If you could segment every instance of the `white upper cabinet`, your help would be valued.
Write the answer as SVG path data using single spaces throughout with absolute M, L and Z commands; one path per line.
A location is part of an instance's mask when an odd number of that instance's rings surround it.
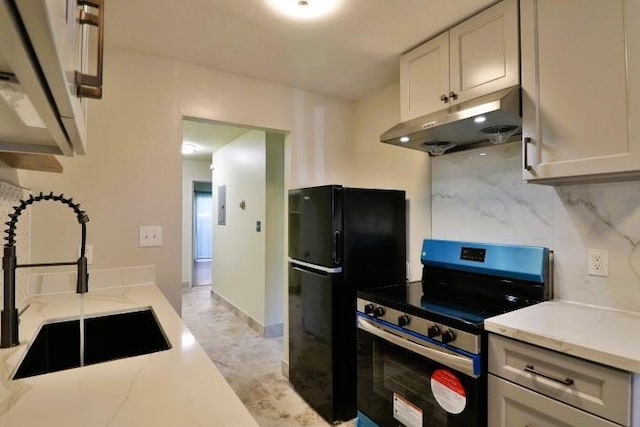
M 434 112 L 467 100 L 518 84 L 519 80 L 518 11 L 517 0 L 504 0 L 463 22 L 444 33 L 403 55 L 400 61 L 401 120 L 405 121 Z
M 452 104 L 466 101 L 501 89 L 520 84 L 519 70 L 518 11 L 517 0 L 505 0 L 451 29 L 449 33 L 450 45 L 450 100 Z
M 89 62 L 89 27 L 100 28 L 100 21 L 103 11 L 99 9 L 97 14 L 90 12 L 87 4 L 102 6 L 102 1 L 54 0 L 17 0 L 16 3 L 20 16 L 28 34 L 39 62 L 46 68 L 45 78 L 53 96 L 63 124 L 75 152 L 79 154 L 86 154 L 86 98 L 79 96 L 77 89 L 79 85 L 77 74 L 87 75 Z
M 521 0 L 521 36 L 524 164 L 523 178 L 529 182 L 548 183 L 567 183 L 611 180 L 640 176 L 640 35 L 640 26 L 636 25 L 640 10 L 640 2 L 633 0 L 609 0 L 605 2 L 592 1 L 586 6 L 584 0 L 545 1 Z
M 402 56 L 400 63 L 401 109 L 401 121 L 405 121 L 431 112 L 440 110 L 446 106 L 445 100 L 449 91 L 449 33 L 446 32 Z
M 0 0 L 0 70 L 5 81 L 4 89 L 22 100 L 34 110 L 26 122 L 22 113 L 11 102 L 0 106 L 0 151 L 24 153 L 63 155 L 86 154 L 87 98 L 100 98 L 102 94 L 102 69 L 104 25 L 103 0 Z M 95 31 L 97 40 L 89 45 L 89 31 Z M 89 64 L 94 65 L 95 72 L 89 72 Z M 38 116 L 41 120 L 31 119 Z

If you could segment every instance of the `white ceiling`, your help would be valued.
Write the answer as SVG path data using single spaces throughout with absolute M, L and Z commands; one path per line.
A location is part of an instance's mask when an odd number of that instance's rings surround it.
M 177 59 L 211 68 L 351 100 L 357 100 L 399 79 L 399 55 L 496 1 L 493 0 L 341 0 L 341 6 L 330 16 L 315 21 L 295 21 L 277 14 L 262 0 L 111 0 L 105 2 L 106 42 L 135 50 Z
M 182 154 L 184 160 L 200 160 L 211 161 L 211 156 L 217 149 L 234 140 L 251 129 L 215 123 L 208 121 L 192 119 L 183 119 L 183 143 L 189 143 L 196 146 L 196 152 L 192 154 Z

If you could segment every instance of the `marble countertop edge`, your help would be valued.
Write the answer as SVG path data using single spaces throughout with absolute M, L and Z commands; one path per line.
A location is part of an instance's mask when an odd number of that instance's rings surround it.
M 256 422 L 164 296 L 156 284 L 138 284 L 108 287 L 91 290 L 82 296 L 74 293 L 57 293 L 37 295 L 29 299 L 30 306 L 20 319 L 20 346 L 0 350 L 0 426 L 83 426 L 92 425 L 131 426 L 147 425 L 162 426 L 188 425 L 201 426 L 257 426 Z M 148 307 L 152 308 L 172 347 L 168 350 L 15 380 L 10 379 L 41 325 L 50 321 L 78 317 L 81 309 L 85 317 L 135 310 Z
M 633 373 L 640 373 L 640 322 L 640 313 L 586 304 L 565 300 L 552 300 L 490 318 L 485 321 L 485 329 L 491 332 L 549 349 Z

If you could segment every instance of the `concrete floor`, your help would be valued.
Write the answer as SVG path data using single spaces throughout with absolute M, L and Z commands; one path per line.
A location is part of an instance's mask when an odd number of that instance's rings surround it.
M 281 372 L 282 345 L 283 341 L 282 337 L 272 338 L 263 338 L 257 332 L 241 321 L 227 309 L 210 297 L 210 287 L 200 286 L 183 292 L 182 309 L 183 320 L 253 416 L 262 427 L 324 427 L 331 426 L 320 417 L 297 395 Z M 354 420 L 338 425 L 345 427 L 354 426 Z

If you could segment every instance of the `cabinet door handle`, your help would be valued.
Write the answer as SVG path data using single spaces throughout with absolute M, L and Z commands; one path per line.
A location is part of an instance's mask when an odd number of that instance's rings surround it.
M 532 170 L 532 166 L 528 164 L 528 144 L 532 142 L 532 138 L 530 137 L 524 137 L 523 140 L 523 168 L 528 171 Z
M 441 94 L 440 100 L 445 103 L 447 103 L 449 98 L 445 95 L 447 94 L 443 94 L 442 96 Z
M 561 379 L 539 371 L 535 369 L 534 365 L 526 365 L 523 371 L 545 378 L 554 381 L 567 386 L 570 386 L 574 384 L 574 380 L 570 378 Z
M 456 100 L 458 97 L 458 96 L 454 91 L 450 91 L 449 96 L 452 100 Z
M 97 27 L 98 31 L 97 66 L 96 75 L 85 74 L 79 71 L 75 71 L 75 80 L 77 96 L 96 99 L 102 99 L 103 64 L 104 38 L 104 0 L 78 0 L 78 5 L 83 7 L 79 15 L 79 23 L 82 25 L 89 25 Z M 86 6 L 98 9 L 98 15 L 88 12 L 83 8 Z

